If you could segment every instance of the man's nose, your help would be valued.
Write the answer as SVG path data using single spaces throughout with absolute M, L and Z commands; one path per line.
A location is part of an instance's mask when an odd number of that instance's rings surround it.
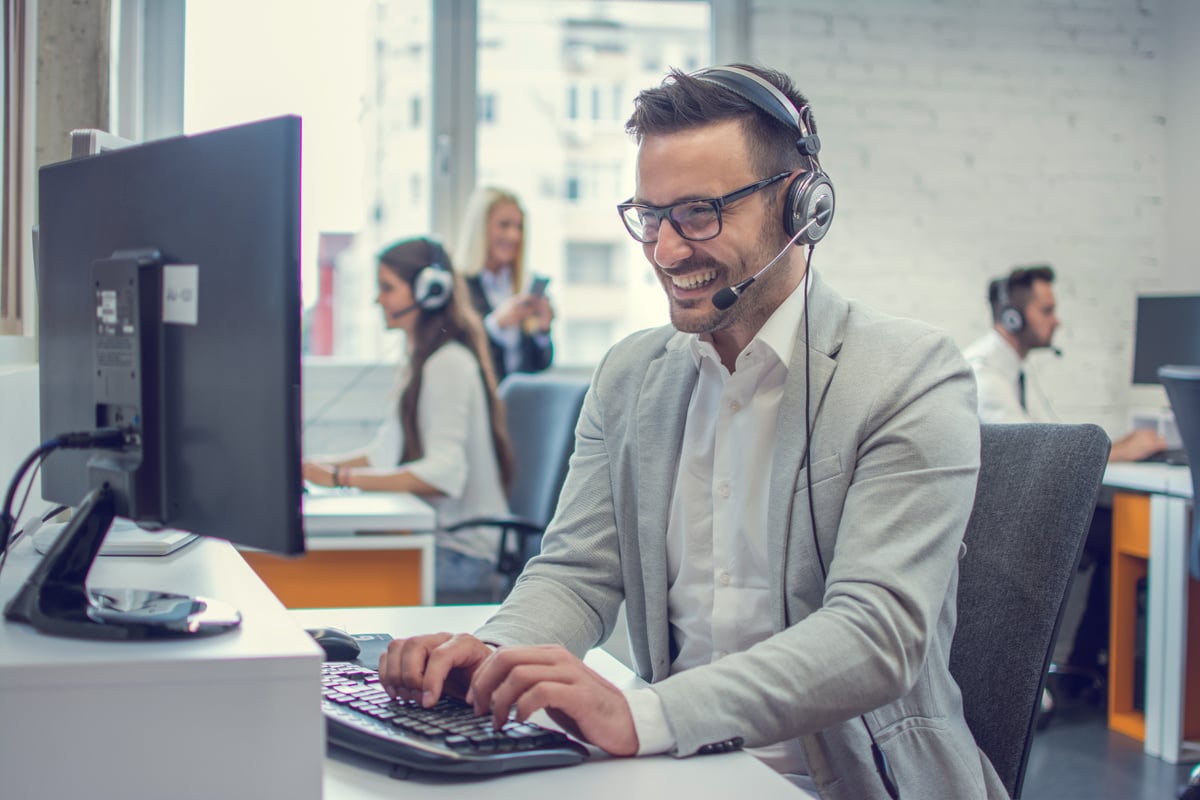
M 664 224 L 660 226 L 658 240 L 654 246 L 654 262 L 661 267 L 668 268 L 691 256 L 693 252 L 692 243 L 680 235 L 673 226 L 664 220 Z

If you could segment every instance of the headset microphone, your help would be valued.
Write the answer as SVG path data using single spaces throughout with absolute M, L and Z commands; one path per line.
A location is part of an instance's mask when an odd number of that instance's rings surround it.
M 418 303 L 414 303 L 398 311 L 389 313 L 388 317 L 394 320 L 402 318 L 413 311 L 419 309 L 422 303 Z
M 752 284 L 773 265 L 781 259 L 810 226 L 821 221 L 831 213 L 831 209 L 821 211 L 796 232 L 781 251 L 769 262 L 752 276 L 738 283 L 719 290 L 712 298 L 713 305 L 718 309 L 723 311 L 733 306 L 739 299 L 743 291 Z

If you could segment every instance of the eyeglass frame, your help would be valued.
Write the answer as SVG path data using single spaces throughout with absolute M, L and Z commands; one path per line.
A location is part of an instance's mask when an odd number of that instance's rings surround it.
M 618 214 L 631 237 L 642 244 L 653 244 L 659 242 L 657 237 L 651 241 L 644 240 L 634 233 L 625 215 L 628 210 L 637 209 L 654 216 L 660 228 L 662 220 L 666 219 L 679 236 L 687 241 L 708 241 L 719 236 L 723 229 L 722 211 L 724 207 L 753 194 L 789 176 L 793 172 L 785 171 L 774 176 L 760 180 L 734 190 L 722 196 L 713 198 L 699 198 L 681 201 L 667 206 L 655 206 L 632 202 L 632 198 L 617 205 Z M 717 221 L 716 232 L 711 235 L 698 238 L 685 234 L 680 223 L 670 215 L 673 210 L 679 207 L 698 203 L 709 203 L 712 207 Z

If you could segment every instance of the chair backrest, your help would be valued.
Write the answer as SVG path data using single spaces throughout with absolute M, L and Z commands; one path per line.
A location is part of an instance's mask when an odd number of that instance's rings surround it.
M 589 383 L 589 377 L 554 371 L 547 373 L 511 373 L 499 385 L 499 394 L 505 405 L 508 433 L 512 445 L 515 464 L 515 475 L 508 494 L 509 509 L 512 514 L 542 527 L 548 523 L 555 510 L 574 445 L 574 431 Z
M 1200 366 L 1170 366 L 1159 367 L 1158 375 L 1166 390 L 1190 469 L 1193 487 L 1193 501 L 1200 509 Z M 1200 513 L 1194 513 L 1195 527 L 1191 541 L 1189 563 L 1189 571 L 1194 579 L 1200 580 Z
M 950 656 L 950 669 L 962 691 L 965 717 L 979 746 L 990 759 L 1013 799 L 1019 797 L 1035 722 L 1066 595 L 1077 568 L 1106 465 L 1110 442 L 1103 430 L 1095 425 L 999 424 L 981 426 L 981 466 L 973 509 L 965 534 L 966 552 L 961 562 L 957 604 L 958 620 Z

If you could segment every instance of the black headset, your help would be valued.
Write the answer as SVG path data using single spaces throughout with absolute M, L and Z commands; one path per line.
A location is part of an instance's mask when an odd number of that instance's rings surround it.
M 1009 285 L 1012 276 L 995 279 L 993 283 L 995 296 L 994 301 L 996 308 L 996 320 L 1004 330 L 1013 335 L 1019 335 L 1025 328 L 1026 322 L 1022 311 L 1014 306 L 1011 301 Z
M 808 104 L 797 108 L 779 89 L 755 73 L 737 66 L 715 66 L 691 73 L 692 77 L 720 86 L 738 95 L 775 120 L 799 134 L 794 146 L 809 162 L 809 170 L 795 177 L 788 186 L 783 217 L 784 229 L 790 239 L 807 224 L 812 223 L 797 240 L 798 244 L 814 244 L 824 237 L 832 220 L 835 207 L 834 191 L 831 181 L 819 163 L 820 140 Z
M 453 276 L 448 267 L 450 261 L 442 245 L 432 239 L 423 239 L 429 251 L 429 263 L 414 274 L 411 284 L 415 304 L 423 311 L 436 311 L 446 306 L 452 295 L 454 282 Z

